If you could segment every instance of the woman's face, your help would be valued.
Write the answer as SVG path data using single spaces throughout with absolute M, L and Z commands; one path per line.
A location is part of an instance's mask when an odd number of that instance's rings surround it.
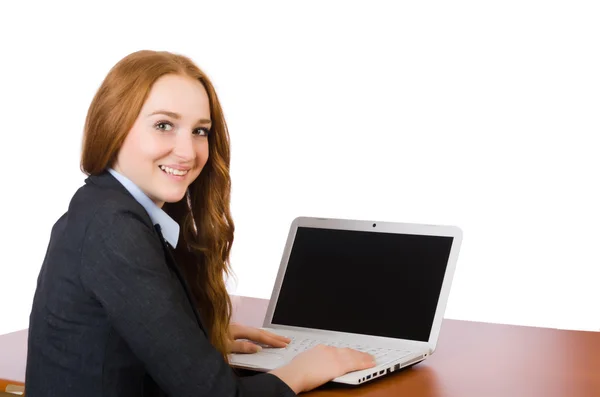
M 128 178 L 144 191 L 151 200 L 160 207 L 166 202 L 177 202 L 183 198 L 189 185 L 198 177 L 209 156 L 208 133 L 211 127 L 209 100 L 204 86 L 198 81 L 186 76 L 170 74 L 161 77 L 154 84 L 133 126 L 129 132 L 119 152 L 113 168 Z

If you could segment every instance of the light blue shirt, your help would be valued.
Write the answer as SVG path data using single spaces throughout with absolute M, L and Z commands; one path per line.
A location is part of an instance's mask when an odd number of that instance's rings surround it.
M 153 224 L 159 224 L 163 235 L 166 241 L 174 248 L 177 246 L 180 228 L 177 222 L 170 217 L 166 212 L 159 207 L 134 183 L 128 178 L 111 168 L 107 169 L 130 193 L 134 197 L 138 203 L 142 205 L 152 220 Z

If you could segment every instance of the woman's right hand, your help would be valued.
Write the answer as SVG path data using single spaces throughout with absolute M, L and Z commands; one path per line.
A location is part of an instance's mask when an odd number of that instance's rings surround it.
M 339 348 L 322 345 L 318 345 L 313 348 L 298 355 L 286 365 L 278 368 L 270 372 L 285 382 L 296 394 L 311 390 L 337 377 L 353 371 L 361 370 L 374 367 L 376 365 L 374 359 L 371 355 L 349 348 Z

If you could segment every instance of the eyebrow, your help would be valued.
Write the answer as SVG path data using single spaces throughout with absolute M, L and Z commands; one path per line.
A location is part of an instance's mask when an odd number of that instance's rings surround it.
M 171 117 L 175 119 L 181 119 L 181 115 L 177 113 L 165 110 L 157 110 L 148 115 L 149 116 L 157 115 L 158 114 L 162 114 Z M 211 124 L 211 120 L 207 119 L 199 119 L 196 124 L 202 124 L 206 125 L 207 124 Z

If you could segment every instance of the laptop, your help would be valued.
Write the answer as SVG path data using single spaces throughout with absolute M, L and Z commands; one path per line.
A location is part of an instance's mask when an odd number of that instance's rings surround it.
M 290 362 L 296 355 L 319 344 L 352 348 L 372 354 L 376 360 L 376 366 L 365 370 L 355 371 L 333 379 L 334 382 L 358 385 L 415 364 L 429 357 L 435 350 L 450 290 L 463 233 L 458 227 L 433 225 L 355 220 L 298 217 L 292 223 L 262 329 L 291 338 L 292 342 L 285 348 L 275 348 L 264 346 L 261 352 L 250 354 L 229 354 L 230 363 L 233 367 L 267 372 Z

